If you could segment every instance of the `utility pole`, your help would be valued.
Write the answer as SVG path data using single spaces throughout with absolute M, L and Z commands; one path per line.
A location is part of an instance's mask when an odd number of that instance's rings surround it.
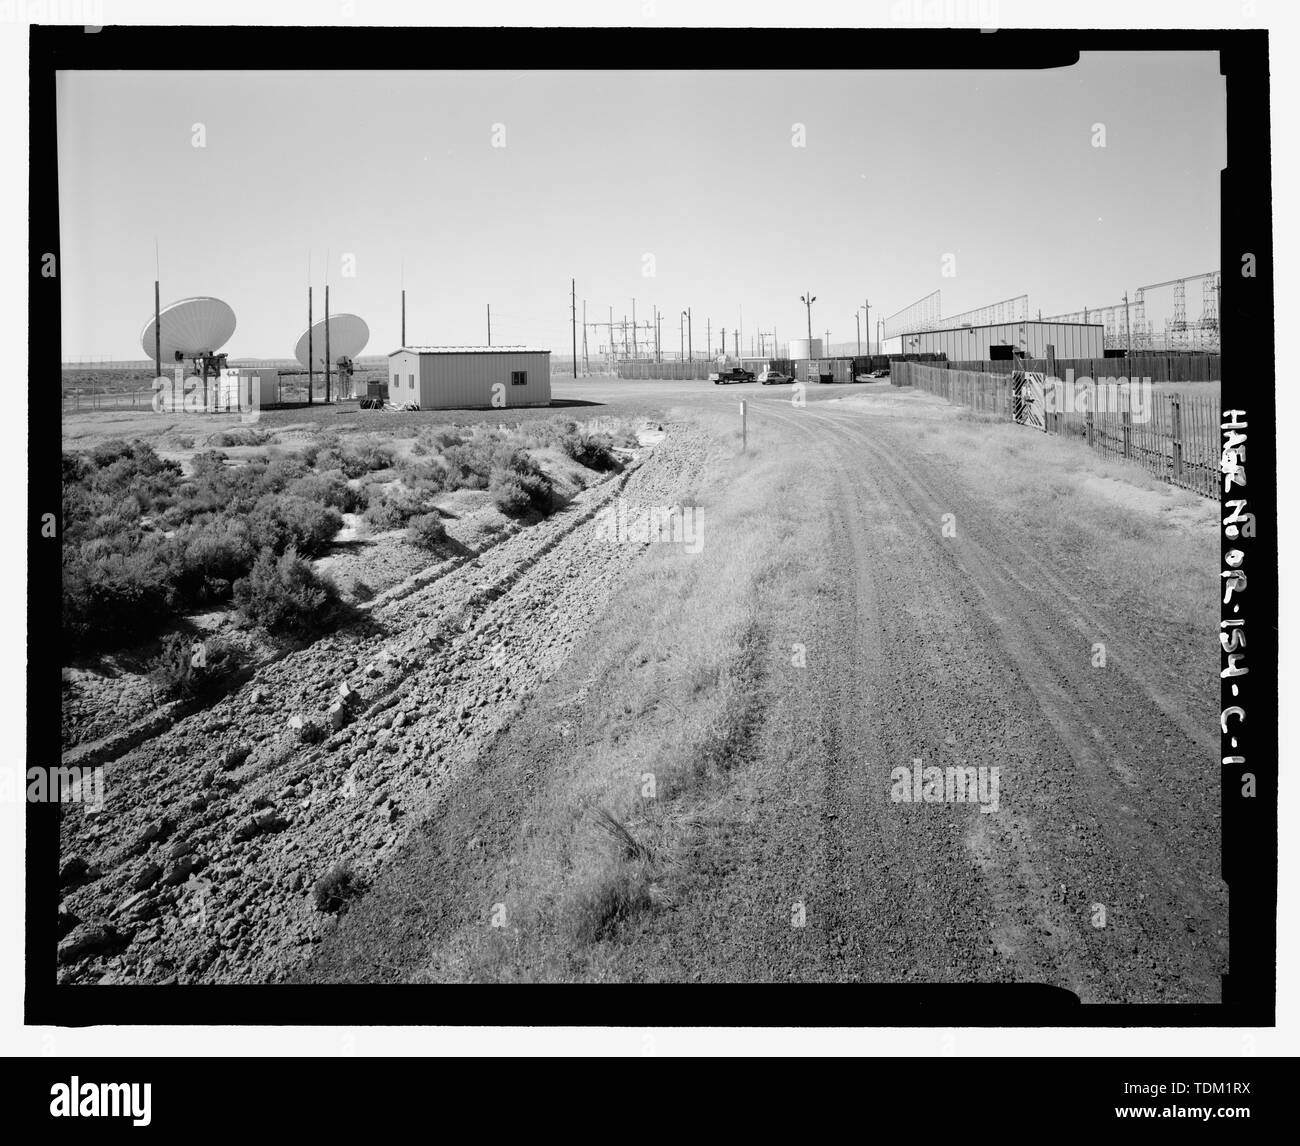
M 160 348 L 161 342 L 160 333 L 161 329 L 160 314 L 160 287 L 159 280 L 155 278 L 155 345 L 156 377 L 161 378 L 161 352 Z
M 331 402 L 331 377 L 329 305 L 329 285 L 326 281 L 325 288 L 325 371 L 326 403 Z
M 406 347 L 406 308 L 405 304 L 406 300 L 406 293 L 403 287 L 401 291 L 401 343 L 402 347 Z
M 584 318 L 583 325 L 583 351 L 584 373 L 590 374 L 589 356 L 588 349 L 586 308 L 587 304 L 584 298 L 583 311 Z
M 740 330 L 738 329 L 733 331 L 734 349 L 734 356 L 738 362 L 740 358 Z
M 720 352 L 723 357 L 725 357 L 726 351 L 726 331 L 724 326 L 721 330 L 720 341 Z
M 308 340 L 309 374 L 308 405 L 313 404 L 314 378 L 313 326 L 312 309 L 312 288 L 309 284 L 308 293 Z
M 571 311 L 572 333 L 573 374 L 574 380 L 578 378 L 577 367 L 576 330 L 576 279 L 571 279 Z
M 691 311 L 689 307 L 685 311 L 687 322 L 687 346 L 688 360 L 693 361 L 692 335 L 691 326 Z
M 831 357 L 830 336 L 829 329 L 824 332 L 824 340 L 823 355 L 826 357 Z
M 161 330 L 160 307 L 160 265 L 158 241 L 155 236 L 156 275 L 155 280 L 155 349 L 156 377 L 161 377 Z

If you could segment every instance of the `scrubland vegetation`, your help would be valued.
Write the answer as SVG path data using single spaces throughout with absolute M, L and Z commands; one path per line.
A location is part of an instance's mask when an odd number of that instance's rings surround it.
M 403 529 L 410 544 L 435 552 L 447 535 L 434 503 L 440 495 L 463 489 L 486 491 L 502 514 L 527 521 L 547 516 L 561 505 L 554 484 L 533 453 L 554 449 L 588 470 L 605 472 L 619 467 L 610 436 L 585 432 L 571 422 L 551 420 L 516 429 L 440 427 L 414 430 L 414 441 L 383 441 L 376 435 L 327 434 L 296 452 L 282 451 L 275 436 L 255 428 L 230 429 L 211 436 L 208 449 L 193 456 L 188 472 L 143 441 L 108 441 L 89 451 L 63 454 L 63 625 L 66 657 L 103 653 L 152 638 L 189 610 L 236 608 L 241 619 L 271 632 L 310 635 L 337 622 L 340 592 L 311 562 L 327 550 L 343 525 L 343 514 L 359 514 L 370 534 Z M 267 447 L 256 456 L 234 460 L 221 448 Z

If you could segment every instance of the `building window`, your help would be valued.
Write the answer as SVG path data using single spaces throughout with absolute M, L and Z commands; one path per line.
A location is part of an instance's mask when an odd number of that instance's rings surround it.
M 412 373 L 409 377 L 409 387 L 414 390 L 415 387 L 415 377 Z
M 396 388 L 400 387 L 400 375 L 393 375 L 393 387 Z
M 512 386 L 527 386 L 527 371 L 511 371 L 511 382 Z

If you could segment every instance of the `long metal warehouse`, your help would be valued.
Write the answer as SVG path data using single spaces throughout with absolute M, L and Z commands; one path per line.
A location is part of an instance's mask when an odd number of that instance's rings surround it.
M 423 409 L 502 408 L 550 405 L 551 395 L 550 351 L 522 346 L 416 346 L 404 347 L 389 354 L 390 401 L 399 405 L 417 404 Z
M 885 341 L 884 353 L 944 353 L 949 361 L 987 360 L 999 356 L 989 352 L 991 347 L 1010 348 L 1024 344 L 1030 358 L 1045 358 L 1047 345 L 1053 346 L 1057 358 L 1099 358 L 1104 356 L 1104 326 L 1100 324 L 1078 324 L 1027 320 L 993 325 L 940 329 L 903 334 Z

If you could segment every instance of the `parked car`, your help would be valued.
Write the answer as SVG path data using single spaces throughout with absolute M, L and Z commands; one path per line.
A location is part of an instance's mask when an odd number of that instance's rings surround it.
M 793 382 L 793 378 L 777 370 L 768 369 L 761 372 L 758 376 L 758 382 L 764 385 L 776 385 L 789 384 Z
M 755 381 L 755 375 L 750 371 L 742 367 L 737 366 L 731 368 L 710 373 L 709 380 L 715 384 L 726 384 L 736 382 L 742 383 Z

